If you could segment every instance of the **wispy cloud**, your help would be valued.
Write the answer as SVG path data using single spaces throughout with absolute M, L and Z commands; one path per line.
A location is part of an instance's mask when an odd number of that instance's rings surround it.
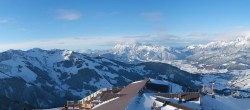
M 93 13 L 94 16 L 101 17 L 106 17 L 115 16 L 119 14 L 119 12 L 100 12 L 96 13 Z
M 250 27 L 246 26 L 237 26 L 233 27 L 230 29 L 223 32 L 213 33 L 207 33 L 207 35 L 205 36 L 209 37 L 205 39 L 209 39 L 211 41 L 224 41 L 235 40 L 236 38 L 243 37 L 250 37 Z
M 185 39 L 187 38 L 184 38 L 181 36 L 169 34 L 160 34 L 156 35 L 140 35 L 134 36 L 124 37 L 124 39 L 119 41 L 120 42 L 131 42 L 129 41 L 139 42 L 145 44 L 151 44 L 167 46 L 180 47 L 185 46 L 191 43 L 190 40 Z
M 18 49 L 27 50 L 32 48 L 53 49 L 68 49 L 72 50 L 85 49 L 95 49 L 99 50 L 106 49 L 111 49 L 115 44 L 123 42 L 138 42 L 142 43 L 151 44 L 161 45 L 177 47 L 182 46 L 186 46 L 195 42 L 197 39 L 190 40 L 189 38 L 176 35 L 164 34 L 160 35 L 138 35 L 118 36 L 102 36 L 82 37 L 73 37 L 65 38 L 41 40 L 25 42 L 15 43 L 1 44 L 0 47 L 0 51 L 2 51 L 12 49 Z
M 179 37 L 180 39 L 178 40 L 183 41 L 188 41 L 190 42 L 189 45 L 202 44 L 204 44 L 215 41 L 231 41 L 236 39 L 240 37 L 250 37 L 250 29 L 248 28 L 241 29 L 243 28 L 239 29 L 234 29 L 223 32 L 217 33 L 202 33 L 204 32 L 198 33 L 193 33 L 189 34 Z
M 152 21 L 159 21 L 163 19 L 163 14 L 159 12 L 144 12 L 146 13 L 141 13 L 140 15 Z
M 162 40 L 168 41 L 167 37 L 166 39 L 163 39 L 157 37 L 159 36 L 146 35 L 132 35 L 128 36 L 102 36 L 82 37 L 73 37 L 65 38 L 53 39 L 49 39 L 33 41 L 24 42 L 16 43 L 1 44 L 0 47 L 0 51 L 2 51 L 12 49 L 18 49 L 27 50 L 33 48 L 52 49 L 70 49 L 74 50 L 81 49 L 99 49 L 97 50 L 104 49 L 108 49 L 112 48 L 115 44 L 126 41 L 127 42 L 134 41 L 144 43 L 149 43 L 156 44 L 160 42 L 162 42 Z
M 194 37 L 202 37 L 210 35 L 208 33 L 204 33 L 200 32 L 202 33 L 192 33 L 187 36 Z
M 236 38 L 243 37 L 250 37 L 250 31 L 227 31 L 229 32 L 225 32 L 212 34 L 211 33 L 210 37 L 212 41 L 222 41 L 235 40 Z
M 238 37 L 243 36 L 250 36 L 250 30 L 246 31 L 228 32 L 223 33 L 213 34 L 202 34 L 192 33 L 184 35 L 170 34 L 166 33 L 160 34 L 131 35 L 121 36 L 102 36 L 80 37 L 82 36 L 76 37 L 59 38 L 55 39 L 48 39 L 32 41 L 16 43 L 9 43 L 7 44 L 1 43 L 0 47 L 0 51 L 2 51 L 10 49 L 20 49 L 25 50 L 38 47 L 38 48 L 47 49 L 69 49 L 73 50 L 84 49 L 99 49 L 97 50 L 106 49 L 111 49 L 116 43 L 125 42 L 137 42 L 149 44 L 164 45 L 164 46 L 181 47 L 190 45 L 201 44 L 205 44 L 212 41 L 218 41 L 233 40 Z M 207 35 L 208 36 L 203 36 L 203 35 Z
M 10 21 L 6 19 L 0 17 L 0 24 L 8 23 Z
M 79 49 L 106 49 L 111 47 L 111 45 L 113 45 L 117 43 L 118 41 L 123 40 L 123 41 L 127 38 L 124 38 L 116 36 L 104 36 L 100 37 L 96 36 L 98 37 L 72 37 L 66 38 L 41 40 L 24 42 L 16 43 L 1 44 L 0 47 L 0 51 L 2 51 L 12 49 L 20 49 L 25 50 L 33 48 L 52 49 L 74 49 L 72 50 Z
M 30 33 L 30 30 L 26 28 L 22 27 L 23 28 L 19 28 L 17 29 L 21 32 L 27 33 Z
M 81 18 L 82 14 L 76 11 L 70 10 L 61 9 L 56 11 L 57 15 L 58 20 L 59 19 L 73 21 L 71 20 L 76 20 Z

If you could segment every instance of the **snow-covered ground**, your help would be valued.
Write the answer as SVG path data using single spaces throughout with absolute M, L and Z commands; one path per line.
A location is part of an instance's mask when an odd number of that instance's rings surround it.
M 155 93 L 144 93 L 140 99 L 140 102 L 139 103 L 135 102 L 139 99 L 140 96 L 137 95 L 131 102 L 130 105 L 129 104 L 126 110 L 151 110 L 151 106 L 152 107 L 154 102 L 156 102 L 156 106 L 160 107 L 164 104 L 156 101 L 155 100 L 156 98 L 154 96 Z M 176 110 L 176 108 L 171 106 L 165 106 L 164 108 L 163 106 L 161 110 Z
M 196 102 L 186 103 L 186 106 L 199 108 L 200 103 L 201 103 L 204 110 L 246 110 L 250 110 L 250 99 L 248 98 L 242 98 L 240 99 L 234 98 L 231 96 L 222 96 L 216 95 L 216 97 L 215 99 L 213 98 L 209 95 L 205 96 L 202 96 L 201 98 L 201 102 Z M 138 95 L 132 100 L 130 104 L 126 110 L 150 110 L 153 105 L 154 102 L 156 102 L 156 106 L 161 107 L 162 110 L 178 110 L 178 109 L 172 106 L 168 105 L 163 107 L 163 103 L 155 101 L 156 97 L 153 95 L 156 93 L 144 93 L 142 96 Z M 182 86 L 179 85 L 171 82 L 159 80 L 151 79 L 149 80 L 153 83 L 159 84 L 170 85 L 172 86 L 172 92 L 174 93 L 179 92 L 183 92 L 182 90 Z M 216 89 L 221 89 L 227 85 L 226 82 L 230 82 L 222 79 L 218 79 L 217 77 L 210 77 L 207 79 L 212 81 L 212 80 L 217 78 L 218 83 Z M 206 82 L 209 83 L 209 81 Z
M 205 95 L 207 96 L 202 96 L 201 98 L 201 102 L 202 106 L 204 109 L 205 110 L 250 110 L 250 99 L 248 98 L 239 99 L 231 97 L 232 96 L 217 96 L 216 94 L 216 98 L 213 98 L 209 95 Z
M 145 93 L 141 96 L 137 95 L 131 102 L 128 106 L 126 110 L 151 110 L 151 106 L 152 107 L 154 102 L 156 103 L 156 107 L 160 107 L 161 109 L 162 110 L 177 110 L 177 108 L 169 105 L 163 106 L 163 103 L 156 101 L 155 102 L 156 97 L 153 95 L 156 93 Z M 200 108 L 200 106 L 198 105 L 200 105 L 198 101 L 190 101 L 192 102 L 188 103 L 183 104 L 183 105 L 194 108 Z M 140 102 L 138 103 L 137 101 L 139 100 Z M 177 99 L 176 102 L 177 103 L 178 103 Z
M 188 101 L 184 103 L 181 103 L 181 105 L 185 105 L 184 106 L 196 109 L 201 109 L 200 105 L 200 101 Z M 157 98 L 158 98 L 172 102 L 177 104 L 179 100 L 178 98 L 164 98 L 166 97 L 157 96 Z M 169 104 L 167 107 L 162 106 L 163 109 L 164 107 L 164 110 L 165 110 L 165 107 L 167 109 L 166 110 L 170 110 L 168 109 L 167 108 L 170 106 L 172 108 Z M 176 109 L 178 108 L 173 107 Z M 160 104 L 163 105 L 163 103 Z
M 248 98 L 239 99 L 231 97 L 232 96 L 217 96 L 216 94 L 216 98 L 213 98 L 209 95 L 205 95 L 207 96 L 202 96 L 201 99 L 202 108 L 205 110 L 250 110 L 250 99 Z M 150 110 L 153 105 L 155 99 L 154 94 L 155 93 L 144 93 L 141 98 L 140 101 L 140 103 L 136 103 L 136 102 L 139 97 L 140 96 L 136 96 L 132 102 L 130 104 L 126 110 Z M 161 107 L 161 110 L 178 110 L 178 109 L 169 105 L 162 107 L 163 103 L 155 101 L 156 102 L 156 106 Z M 194 105 L 197 106 L 199 106 L 199 104 Z

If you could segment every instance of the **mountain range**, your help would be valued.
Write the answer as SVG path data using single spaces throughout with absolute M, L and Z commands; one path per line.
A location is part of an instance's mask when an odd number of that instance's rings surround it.
M 250 37 L 240 37 L 235 40 L 231 41 L 223 41 L 211 42 L 207 44 L 201 45 L 191 45 L 184 48 L 177 48 L 165 46 L 146 44 L 139 43 L 135 42 L 123 42 L 116 45 L 110 50 L 100 51 L 92 51 L 90 50 L 82 52 L 92 56 L 99 56 L 124 62 L 132 63 L 145 62 L 160 62 L 172 64 L 176 66 L 183 66 L 183 64 L 188 64 L 192 67 L 196 68 L 198 70 L 224 70 L 221 72 L 226 72 L 232 70 L 244 70 L 250 68 Z M 204 73 L 204 71 L 189 71 L 195 73 Z M 178 65 L 180 61 L 182 62 L 181 65 Z M 216 71 L 213 73 L 217 73 L 221 71 Z
M 90 57 L 86 55 L 68 50 L 44 50 L 36 48 L 27 51 L 17 50 L 11 50 L 0 53 L 0 84 L 1 88 L 0 93 L 0 97 L 10 101 L 1 104 L 0 109 L 9 109 L 7 108 L 20 109 L 23 107 L 30 108 L 47 108 L 61 106 L 65 104 L 67 100 L 78 100 L 98 90 L 103 88 L 122 87 L 134 81 L 150 77 L 160 79 L 167 79 L 170 81 L 175 82 L 181 85 L 189 85 L 193 88 L 197 88 L 194 82 L 200 80 L 200 76 L 196 74 L 191 74 L 168 64 L 153 62 L 146 62 L 135 64 L 129 64 L 101 57 Z
M 143 44 L 132 42 L 118 44 L 111 50 L 82 51 L 60 50 L 56 49 L 52 50 L 44 50 L 36 48 L 25 51 L 21 50 L 10 50 L 0 53 L 0 98 L 8 101 L 1 103 L 0 109 L 20 109 L 24 107 L 29 108 L 48 108 L 61 106 L 65 104 L 67 100 L 78 100 L 102 88 L 122 87 L 132 82 L 146 78 L 164 79 L 181 85 L 183 89 L 189 91 L 196 90 L 204 86 L 210 86 L 211 81 L 215 81 L 215 88 L 217 92 L 223 94 L 227 93 L 229 94 L 233 91 L 240 90 L 244 96 L 250 97 L 250 72 L 249 68 L 250 38 L 246 37 L 230 41 L 225 41 L 213 42 L 203 45 L 194 45 L 183 48 L 177 48 L 147 44 Z

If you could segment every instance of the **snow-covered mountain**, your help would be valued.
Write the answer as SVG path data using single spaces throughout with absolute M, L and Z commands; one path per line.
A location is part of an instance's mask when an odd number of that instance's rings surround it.
M 11 50 L 0 53 L 0 97 L 8 101 L 0 104 L 0 109 L 8 109 L 12 107 L 15 109 L 22 109 L 22 107 L 31 108 L 43 108 L 60 106 L 65 104 L 67 100 L 78 100 L 93 92 L 102 88 L 107 88 L 124 86 L 133 81 L 144 79 L 146 77 L 161 79 L 165 79 L 183 85 L 189 85 L 189 87 L 198 88 L 194 83 L 201 79 L 200 75 L 188 73 L 168 64 L 153 62 L 149 62 L 134 64 L 128 64 L 113 60 L 101 57 L 90 57 L 86 55 L 68 50 L 44 50 L 35 48 L 27 51 L 15 50 Z
M 92 56 L 100 56 L 124 62 L 132 63 L 145 62 L 159 62 L 168 63 L 182 68 L 187 71 L 196 73 L 216 73 L 221 72 L 219 73 L 226 72 L 232 70 L 241 70 L 250 69 L 250 37 L 242 37 L 232 41 L 222 41 L 212 42 L 207 44 L 201 45 L 191 45 L 184 48 L 176 48 L 157 45 L 143 44 L 138 43 L 134 42 L 128 42 L 120 43 L 114 46 L 113 49 L 102 51 L 88 51 L 88 54 Z M 193 71 L 189 71 L 189 67 L 194 68 Z
M 99 54 L 100 56 L 108 58 L 113 59 L 124 62 L 134 63 L 143 62 L 155 61 L 160 62 L 164 61 L 165 62 L 178 59 L 180 54 L 180 51 L 176 49 L 170 47 L 155 45 L 147 44 L 143 44 L 136 42 L 121 42 L 123 43 L 119 43 L 112 48 L 111 50 L 100 53 Z
M 197 67 L 209 69 L 219 69 L 236 70 L 240 70 L 249 69 L 250 67 L 250 37 L 242 37 L 232 41 L 224 41 L 212 42 L 204 45 L 200 45 L 188 46 L 184 51 L 192 54 L 186 58 L 188 61 L 197 62 L 193 64 Z
M 249 86 L 250 76 L 249 64 L 250 58 L 250 39 L 246 37 L 232 41 L 214 42 L 204 45 L 189 46 L 183 49 L 179 49 L 168 47 L 154 45 L 134 43 L 125 43 L 117 44 L 113 49 L 104 51 L 93 51 L 89 50 L 84 54 L 68 50 L 44 50 L 36 48 L 27 51 L 17 50 L 11 50 L 0 53 L 0 98 L 8 101 L 6 102 L 1 102 L 0 109 L 7 109 L 10 107 L 16 108 L 24 106 L 30 108 L 43 108 L 60 106 L 65 104 L 66 100 L 79 99 L 101 88 L 108 88 L 127 85 L 128 83 L 148 77 L 159 79 L 163 79 L 180 84 L 185 87 L 199 88 L 202 85 L 209 86 L 210 82 L 216 80 L 215 88 L 218 93 L 231 93 L 231 91 L 239 90 L 246 96 L 250 96 L 250 84 Z M 191 74 L 185 71 L 196 73 L 216 73 L 220 72 L 224 74 Z

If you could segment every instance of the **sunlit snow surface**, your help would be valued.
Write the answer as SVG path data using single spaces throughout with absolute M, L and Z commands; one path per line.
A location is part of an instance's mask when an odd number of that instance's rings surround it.
M 204 109 L 205 110 L 250 110 L 250 99 L 248 98 L 239 99 L 231 97 L 232 96 L 217 96 L 217 94 L 215 99 L 210 96 L 211 95 L 205 95 L 207 96 L 202 96 L 201 98 L 201 102 L 202 106 Z

